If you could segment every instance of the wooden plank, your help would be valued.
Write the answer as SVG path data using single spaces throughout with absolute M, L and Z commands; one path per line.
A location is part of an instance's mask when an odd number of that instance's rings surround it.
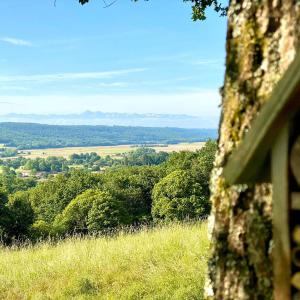
M 291 209 L 294 210 L 300 210 L 300 193 L 293 192 L 291 195 Z
M 261 167 L 267 157 L 273 143 L 276 138 L 281 127 L 291 118 L 295 115 L 300 108 L 300 50 L 294 61 L 290 66 L 280 81 L 275 88 L 269 100 L 264 106 L 258 116 L 254 121 L 251 130 L 245 135 L 244 139 L 238 148 L 231 155 L 223 171 L 226 181 L 230 184 L 254 182 Z
M 291 257 L 290 244 L 289 221 L 289 173 L 288 175 L 289 165 L 288 153 L 289 129 L 287 124 L 278 133 L 276 141 L 272 150 L 271 161 L 271 169 L 273 188 L 273 228 L 274 250 L 273 262 L 274 270 L 274 300 L 287 300 L 291 299 Z

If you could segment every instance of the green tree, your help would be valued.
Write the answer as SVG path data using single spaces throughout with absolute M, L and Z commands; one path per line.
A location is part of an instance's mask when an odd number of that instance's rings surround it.
M 198 151 L 197 152 L 197 163 L 195 164 L 196 168 L 200 169 L 202 174 L 208 179 L 210 179 L 211 174 L 214 164 L 217 148 L 217 144 L 214 140 L 210 140 L 205 143 L 205 145 Z
M 10 212 L 7 206 L 6 205 L 8 200 L 7 193 L 2 190 L 0 190 L 0 243 L 6 243 L 9 239 L 9 228 L 12 221 L 12 217 Z
M 11 220 L 9 226 L 9 231 L 10 235 L 17 238 L 24 237 L 27 235 L 29 227 L 31 226 L 34 220 L 34 212 L 29 201 L 29 192 L 20 191 L 9 196 L 9 200 L 7 204 L 8 209 L 11 216 Z
M 169 155 L 168 153 L 164 152 L 161 151 L 157 153 L 154 149 L 145 147 L 141 147 L 136 150 L 125 153 L 123 156 L 119 161 L 122 165 L 131 166 L 138 166 L 149 165 L 147 166 L 154 165 L 158 165 L 166 161 Z M 118 162 L 117 160 L 116 163 Z
M 83 233 L 99 231 L 109 228 L 113 228 L 122 224 L 129 224 L 130 220 L 128 213 L 123 204 L 110 194 L 96 189 L 91 189 L 84 192 L 71 201 L 61 214 L 56 217 L 53 228 L 53 232 L 61 235 L 68 233 Z
M 17 191 L 25 191 L 29 189 L 30 189 L 36 185 L 36 181 L 35 180 L 31 178 L 27 179 L 22 179 L 17 177 L 16 173 L 8 167 L 4 167 L 2 172 L 0 175 L 0 188 L 8 194 L 11 194 Z
M 175 220 L 183 220 L 187 218 L 195 218 L 204 217 L 208 215 L 210 211 L 210 207 L 209 198 L 203 192 L 203 188 L 188 171 L 176 170 L 168 175 L 155 185 L 153 192 L 153 198 L 152 215 L 154 219 Z
M 217 143 L 209 139 L 201 149 L 195 152 L 187 151 L 183 151 L 176 153 L 171 154 L 164 166 L 166 170 L 166 174 L 169 174 L 174 171 L 178 170 L 182 170 L 188 172 L 191 177 L 193 177 L 194 182 L 200 184 L 202 188 L 202 195 L 208 198 L 210 195 L 210 188 L 209 188 L 211 172 L 213 168 L 214 160 L 217 148 Z
M 74 198 L 82 193 L 88 189 L 96 187 L 99 181 L 96 176 L 84 171 L 79 170 L 75 170 L 71 172 L 66 174 L 60 174 L 55 177 L 51 179 L 41 183 L 34 189 L 30 191 L 30 200 L 35 213 L 38 220 L 43 220 L 50 224 L 54 221 L 55 217 L 64 210 L 64 209 Z
M 93 201 L 92 206 L 88 214 L 88 220 L 87 224 L 89 232 L 97 232 L 101 231 L 105 229 L 109 229 L 117 227 L 121 225 L 126 225 L 130 224 L 131 219 L 129 215 L 127 210 L 122 202 L 117 199 L 107 192 L 102 192 L 98 194 L 97 198 Z
M 43 239 L 47 237 L 52 233 L 53 233 L 53 229 L 51 225 L 50 225 L 46 222 L 42 220 L 37 220 L 30 226 L 28 234 L 31 240 L 35 241 L 41 239 Z
M 139 223 L 151 219 L 151 210 L 152 200 L 151 195 L 154 185 L 158 182 L 161 177 L 161 172 L 159 168 L 155 166 L 143 166 L 141 167 L 124 167 L 109 171 L 104 174 L 103 190 L 108 191 L 117 199 L 123 203 L 127 209 L 133 223 Z
M 169 157 L 165 165 L 166 173 L 170 173 L 176 170 L 191 170 L 192 166 L 197 163 L 196 160 L 198 155 L 194 152 L 188 151 L 181 151 L 179 152 L 173 152 Z
M 195 173 L 199 171 L 203 174 L 209 179 L 213 166 L 215 156 L 217 149 L 217 143 L 212 140 L 208 140 L 205 144 L 201 149 L 194 152 L 190 151 L 173 152 L 169 157 L 165 164 L 165 167 L 168 173 L 178 169 L 183 170 L 194 170 Z
M 83 232 L 81 233 L 87 232 L 87 224 L 89 211 L 91 210 L 94 201 L 98 198 L 102 196 L 102 192 L 99 190 L 90 189 L 85 191 L 72 200 L 66 207 L 61 214 L 57 216 L 54 222 L 54 228 L 58 233 L 63 234 L 73 232 Z

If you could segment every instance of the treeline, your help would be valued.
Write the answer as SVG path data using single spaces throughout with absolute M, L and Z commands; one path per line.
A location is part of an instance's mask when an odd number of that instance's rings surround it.
M 0 160 L 0 166 L 15 170 L 21 167 L 25 170 L 31 170 L 33 175 L 37 172 L 53 173 L 62 172 L 66 172 L 73 167 L 80 167 L 92 171 L 99 171 L 106 167 L 127 166 L 157 165 L 166 161 L 169 155 L 168 153 L 163 151 L 157 152 L 154 149 L 145 147 L 141 147 L 136 150 L 121 154 L 120 157 L 114 158 L 108 155 L 104 157 L 102 157 L 95 152 L 78 154 L 72 154 L 68 159 L 61 157 L 52 156 L 45 158 L 37 158 L 33 159 L 21 157 L 10 159 Z
M 0 150 L 0 158 L 13 157 L 17 155 L 18 153 L 19 152 L 15 149 L 11 148 L 1 147 Z
M 8 147 L 15 147 L 19 149 L 55 148 L 77 146 L 92 146 L 109 145 L 132 144 L 174 144 L 182 142 L 190 142 L 205 141 L 209 139 L 215 139 L 217 135 L 216 129 L 192 129 L 170 128 L 142 127 L 108 126 L 74 126 L 48 125 L 29 123 L 11 123 L 0 123 L 0 143 Z
M 9 244 L 16 240 L 21 241 L 27 239 L 36 240 L 50 236 L 55 237 L 63 237 L 69 234 L 79 234 L 98 233 L 121 226 L 137 225 L 152 222 L 206 217 L 210 212 L 209 191 L 209 179 L 216 149 L 216 142 L 209 141 L 202 149 L 196 152 L 183 151 L 178 153 L 172 153 L 165 162 L 157 165 L 129 166 L 122 166 L 108 169 L 103 173 L 97 174 L 83 170 L 73 170 L 64 174 L 60 174 L 43 182 L 37 183 L 31 179 L 24 180 L 17 178 L 13 172 L 7 171 L 0 175 L 0 235 L 3 242 Z

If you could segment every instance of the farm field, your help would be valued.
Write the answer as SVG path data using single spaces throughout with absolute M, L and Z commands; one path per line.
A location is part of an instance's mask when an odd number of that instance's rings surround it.
M 112 156 L 117 156 L 123 153 L 135 150 L 139 147 L 134 147 L 131 145 L 120 145 L 118 146 L 104 146 L 82 147 L 75 147 L 57 148 L 41 149 L 27 150 L 23 150 L 24 154 L 19 155 L 28 158 L 35 158 L 39 157 L 44 158 L 51 156 L 59 156 L 67 158 L 71 155 L 75 153 L 79 154 L 83 153 L 87 153 L 96 152 L 98 155 L 103 156 L 109 155 Z M 184 143 L 169 145 L 168 146 L 162 145 L 164 146 L 150 147 L 158 151 L 162 151 L 169 152 L 186 150 L 195 151 L 201 149 L 206 142 L 196 142 L 194 143 Z
M 191 224 L 176 224 L 165 226 L 159 226 L 154 229 L 145 229 L 137 233 L 121 233 L 112 238 L 99 237 L 81 238 L 70 238 L 55 245 L 46 242 L 37 246 L 18 249 L 0 248 L 0 299 L 7 299 L 150 299 L 199 299 L 203 299 L 203 294 L 209 245 L 206 223 L 199 223 Z

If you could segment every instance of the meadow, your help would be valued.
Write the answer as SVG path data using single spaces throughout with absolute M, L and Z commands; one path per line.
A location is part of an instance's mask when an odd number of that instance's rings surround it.
M 139 299 L 160 300 L 173 299 L 203 299 L 203 295 L 209 244 L 206 223 L 198 223 L 189 224 L 175 224 L 157 227 L 153 229 L 144 229 L 135 233 L 129 233 L 121 232 L 114 237 L 100 237 L 70 238 L 61 241 L 56 244 L 46 242 L 33 246 L 18 248 L 0 248 L 0 299 Z
M 105 155 L 116 156 L 131 151 L 136 150 L 138 147 L 130 145 L 120 145 L 118 146 L 103 146 L 81 147 L 71 147 L 59 148 L 37 149 L 28 150 L 22 151 L 25 153 L 18 155 L 28 158 L 45 158 L 50 156 L 54 156 L 67 158 L 74 153 L 79 154 L 89 153 L 94 152 L 101 156 L 107 156 Z M 178 152 L 184 150 L 195 151 L 201 149 L 206 142 L 196 142 L 194 143 L 183 143 L 168 145 L 156 146 L 150 147 L 157 151 L 174 152 L 172 151 Z

